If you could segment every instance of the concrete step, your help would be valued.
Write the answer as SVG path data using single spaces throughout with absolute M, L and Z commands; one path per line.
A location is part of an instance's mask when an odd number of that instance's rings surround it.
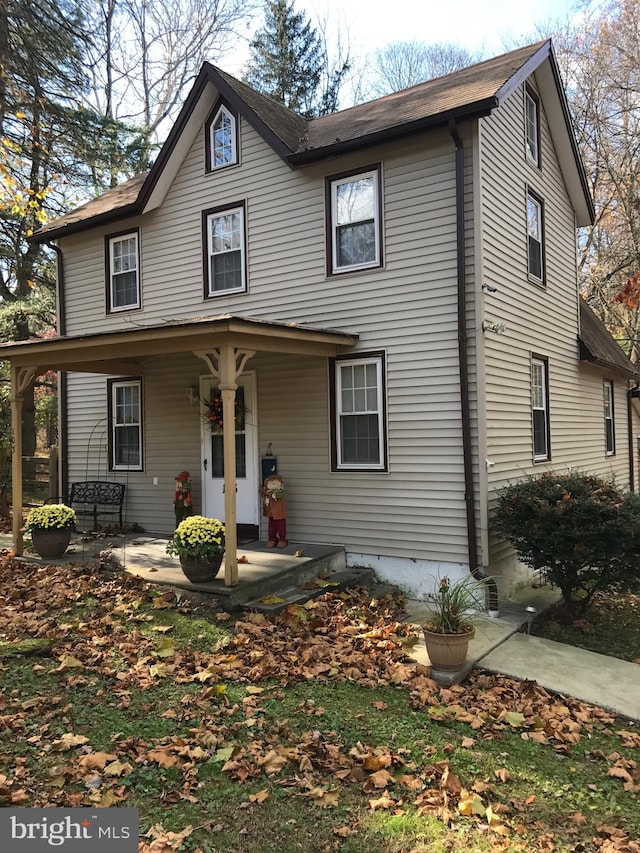
M 375 583 L 375 574 L 371 568 L 353 568 L 332 572 L 327 575 L 320 575 L 304 583 L 299 583 L 294 586 L 285 587 L 247 601 L 242 604 L 242 609 L 247 609 L 269 615 L 276 615 L 292 604 L 302 604 L 327 592 L 337 592 L 351 588 L 358 587 L 372 588 Z

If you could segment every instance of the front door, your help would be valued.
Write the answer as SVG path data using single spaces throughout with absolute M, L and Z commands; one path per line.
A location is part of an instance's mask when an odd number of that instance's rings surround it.
M 252 371 L 237 378 L 236 405 L 236 481 L 237 523 L 255 525 L 259 524 L 259 497 L 256 376 Z M 221 399 L 217 390 L 218 380 L 211 376 L 201 377 L 200 384 L 202 427 L 202 451 L 203 514 L 208 517 L 215 517 L 224 521 L 224 472 L 223 439 L 221 427 Z

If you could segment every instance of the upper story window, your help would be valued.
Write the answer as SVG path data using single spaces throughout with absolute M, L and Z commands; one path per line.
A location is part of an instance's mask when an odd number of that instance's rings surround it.
M 384 356 L 381 352 L 357 357 L 339 358 L 332 362 L 331 384 L 332 388 L 331 409 L 333 427 L 332 444 L 332 470 L 386 470 L 385 409 Z
M 605 379 L 603 383 L 604 412 L 605 428 L 605 446 L 607 455 L 614 455 L 616 451 L 615 444 L 614 404 L 614 385 L 612 380 Z
M 119 380 L 109 380 L 108 410 L 110 427 L 109 440 L 110 448 L 110 470 L 143 470 L 142 433 L 142 380 L 137 378 Z
M 526 154 L 528 159 L 536 166 L 540 167 L 540 101 L 537 95 L 529 86 L 525 86 L 525 122 Z
M 546 461 L 550 459 L 549 393 L 548 378 L 548 362 L 546 358 L 534 356 L 531 361 L 531 398 L 533 442 L 533 462 Z
M 544 263 L 544 228 L 543 201 L 529 189 L 526 198 L 527 229 L 528 247 L 528 275 L 538 283 L 544 283 L 545 276 Z
M 376 166 L 355 174 L 351 173 L 326 179 L 326 202 L 330 220 L 328 228 L 328 275 L 382 266 L 380 166 Z
M 211 171 L 237 163 L 239 159 L 238 138 L 237 128 L 238 118 L 222 104 L 212 115 L 205 125 L 206 137 L 206 171 Z
M 210 297 L 225 293 L 246 291 L 245 254 L 245 214 L 244 203 L 233 207 L 208 211 L 203 214 L 205 253 L 205 295 Z
M 115 312 L 140 308 L 140 272 L 139 249 L 139 234 L 138 229 L 130 232 L 106 237 L 107 298 L 107 312 Z

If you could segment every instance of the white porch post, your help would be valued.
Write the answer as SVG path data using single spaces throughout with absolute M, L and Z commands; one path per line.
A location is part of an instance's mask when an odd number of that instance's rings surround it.
M 225 586 L 235 586 L 238 581 L 237 546 L 237 513 L 236 480 L 235 423 L 235 404 L 237 385 L 235 350 L 229 346 L 222 346 L 219 351 L 220 388 L 223 407 L 223 442 L 224 476 L 225 532 Z
M 11 418 L 13 439 L 12 458 L 12 521 L 13 547 L 14 553 L 18 556 L 22 555 L 23 551 L 22 520 L 23 491 L 22 464 L 22 417 L 24 392 L 37 373 L 34 369 L 26 368 L 18 368 L 11 363 Z
M 242 351 L 230 345 L 224 345 L 210 353 L 202 352 L 194 353 L 207 363 L 213 375 L 219 378 L 223 409 L 223 436 L 225 531 L 225 585 L 230 586 L 238 585 L 237 539 L 236 442 L 235 404 L 237 385 L 237 377 L 243 372 L 247 360 L 254 355 L 254 351 Z

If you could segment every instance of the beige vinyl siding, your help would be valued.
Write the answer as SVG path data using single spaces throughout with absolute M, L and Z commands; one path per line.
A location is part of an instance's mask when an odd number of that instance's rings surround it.
M 173 319 L 226 313 L 354 331 L 360 336 L 355 352 L 386 351 L 389 472 L 330 473 L 327 360 L 257 354 L 246 367 L 257 371 L 261 450 L 271 441 L 286 479 L 292 539 L 343 543 L 353 552 L 446 562 L 467 562 L 457 343 L 454 143 L 446 132 L 417 137 L 293 172 L 245 122 L 241 123 L 242 165 L 205 175 L 201 136 L 195 140 L 161 208 L 132 222 L 141 228 L 142 310 L 126 315 L 104 316 L 104 234 L 115 229 L 100 229 L 64 241 L 70 335 L 100 328 L 127 328 L 130 323 L 154 324 Z M 164 528 L 172 519 L 173 476 L 186 466 L 193 474 L 200 469 L 199 435 L 184 391 L 205 371 L 203 362 L 170 360 L 145 364 L 145 473 L 130 475 L 131 508 L 139 524 Z M 326 277 L 324 176 L 382 162 L 384 268 L 331 277 Z M 201 210 L 239 201 L 247 203 L 248 293 L 203 299 Z M 471 138 L 466 132 L 467 183 L 466 187 L 469 281 L 468 314 L 473 324 L 473 196 Z M 106 414 L 93 403 L 89 419 Z M 75 441 L 69 446 L 76 456 L 80 449 Z M 161 487 L 152 487 L 152 477 L 158 476 Z
M 550 135 L 543 104 L 541 104 L 541 170 L 532 165 L 525 156 L 523 92 L 521 87 L 490 117 L 481 121 L 481 207 L 484 260 L 483 281 L 498 288 L 497 293 L 483 296 L 485 317 L 507 324 L 504 335 L 487 332 L 483 335 L 486 378 L 487 433 L 486 455 L 491 464 L 487 475 L 489 510 L 499 490 L 509 483 L 544 470 L 578 469 L 605 475 L 615 474 L 621 485 L 628 485 L 625 377 L 616 376 L 616 458 L 605 455 L 601 373 L 580 364 L 577 338 L 579 313 L 575 255 L 575 221 Z M 548 358 L 550 441 L 551 461 L 533 463 L 530 379 L 532 353 Z M 526 192 L 528 187 L 544 200 L 545 287 L 540 286 L 527 278 Z M 498 574 L 514 564 L 513 550 L 491 537 L 490 570 Z

